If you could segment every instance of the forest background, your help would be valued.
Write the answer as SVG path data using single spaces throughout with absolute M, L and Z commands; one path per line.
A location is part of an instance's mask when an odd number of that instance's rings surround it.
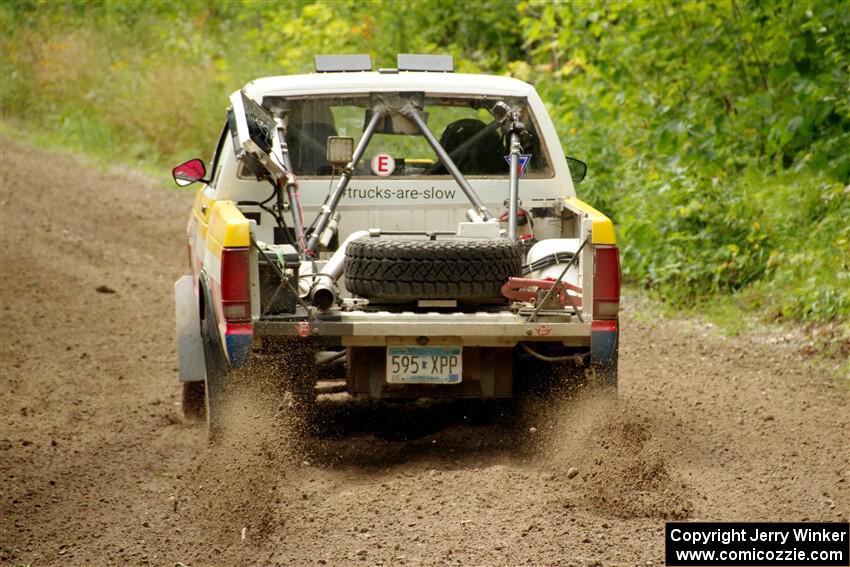
M 422 0 L 404 3 L 372 0 L 290 1 L 77 2 L 4 0 L 0 5 L 2 133 L 38 144 L 70 149 L 167 176 L 172 165 L 192 156 L 208 157 L 218 136 L 229 94 L 257 76 L 312 71 L 313 55 L 324 53 L 370 53 L 378 66 L 391 67 L 400 52 L 453 54 L 458 72 L 507 74 L 534 84 L 549 108 L 566 152 L 589 163 L 589 177 L 577 188 L 582 198 L 613 217 L 617 227 L 626 281 L 646 289 L 674 307 L 738 317 L 742 309 L 769 320 L 827 323 L 850 335 L 850 1 L 780 0 L 523 2 Z

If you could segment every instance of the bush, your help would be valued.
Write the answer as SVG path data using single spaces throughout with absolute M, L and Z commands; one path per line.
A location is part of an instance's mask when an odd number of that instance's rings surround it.
M 227 96 L 255 76 L 310 71 L 313 53 L 370 52 L 378 66 L 391 66 L 397 52 L 451 52 L 460 70 L 511 74 L 535 84 L 552 112 L 566 152 L 589 162 L 590 174 L 580 189 L 583 197 L 613 217 L 619 230 L 626 279 L 653 290 L 675 305 L 694 305 L 721 294 L 743 294 L 750 305 L 777 317 L 808 320 L 847 320 L 850 313 L 850 151 L 850 1 L 618 2 L 554 3 L 534 0 L 499 4 L 478 0 L 462 3 L 427 0 L 406 4 L 403 18 L 377 0 L 276 3 L 195 1 L 177 3 L 67 2 L 20 1 L 0 3 L 0 23 L 4 31 L 0 109 L 4 121 L 43 140 L 129 162 L 161 167 L 210 151 L 223 119 Z

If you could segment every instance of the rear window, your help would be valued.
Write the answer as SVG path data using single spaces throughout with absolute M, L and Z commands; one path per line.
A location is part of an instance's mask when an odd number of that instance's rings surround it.
M 497 126 L 489 110 L 500 100 L 521 113 L 529 134 L 522 153 L 530 155 L 523 177 L 552 177 L 552 171 L 549 158 L 525 99 L 517 98 L 425 96 L 423 112 L 428 127 L 465 176 L 508 177 L 508 138 Z M 352 137 L 356 146 L 372 114 L 370 94 L 350 96 L 320 96 L 266 99 L 263 104 L 275 112 L 285 114 L 287 126 L 286 137 L 293 169 L 297 175 L 308 177 L 328 177 L 336 174 L 327 160 L 327 137 L 332 136 Z M 392 114 L 382 119 L 355 171 L 355 177 L 378 177 L 372 167 L 373 158 L 380 155 L 390 156 L 395 165 L 390 177 L 428 177 L 449 175 L 433 149 L 414 123 L 400 114 Z M 392 98 L 395 93 L 381 93 Z

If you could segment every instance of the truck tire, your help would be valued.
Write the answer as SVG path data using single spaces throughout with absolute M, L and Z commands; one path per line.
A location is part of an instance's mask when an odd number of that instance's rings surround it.
M 353 241 L 347 245 L 345 279 L 347 289 L 352 293 L 366 298 L 405 301 L 421 299 L 440 299 L 477 300 L 502 298 L 500 289 L 509 277 L 520 275 L 523 260 L 522 251 L 518 243 L 506 240 L 467 239 L 450 237 L 435 240 L 383 237 L 365 237 Z
M 227 360 L 215 322 L 214 316 L 209 310 L 202 314 L 202 338 L 206 372 L 206 376 L 204 385 L 207 432 L 209 442 L 216 442 L 220 437 L 224 427 L 223 420 L 224 406 L 226 391 L 232 381 L 233 373 Z
M 205 384 L 203 381 L 195 381 L 191 382 L 182 382 L 182 406 L 184 418 L 192 422 L 203 421 L 206 415 Z

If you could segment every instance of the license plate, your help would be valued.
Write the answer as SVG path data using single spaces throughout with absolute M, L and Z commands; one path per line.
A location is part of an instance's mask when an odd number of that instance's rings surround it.
M 460 383 L 462 379 L 462 346 L 388 346 L 387 351 L 387 371 L 386 375 L 387 383 L 394 384 L 453 384 Z

